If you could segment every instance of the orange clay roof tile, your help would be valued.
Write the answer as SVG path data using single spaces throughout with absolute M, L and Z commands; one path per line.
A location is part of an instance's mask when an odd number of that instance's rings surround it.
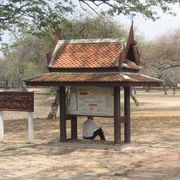
M 55 68 L 104 68 L 117 66 L 117 60 L 119 60 L 120 53 L 121 51 L 121 47 L 119 43 L 117 42 L 102 42 L 100 43 L 68 43 L 63 46 L 59 51 L 59 54 L 57 50 L 57 52 L 56 57 L 50 66 L 50 67 Z

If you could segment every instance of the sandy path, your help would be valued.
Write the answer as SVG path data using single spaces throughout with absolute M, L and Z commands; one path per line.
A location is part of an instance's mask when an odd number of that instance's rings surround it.
M 45 119 L 40 119 L 36 118 L 34 122 L 35 132 L 35 140 L 34 144 L 29 144 L 27 138 L 27 120 L 17 120 L 18 116 L 16 114 L 16 119 L 5 121 L 5 142 L 0 144 L 0 179 L 23 179 L 46 179 L 50 180 L 57 179 L 86 179 L 90 180 L 99 179 L 105 180 L 118 179 L 134 179 L 132 180 L 150 179 L 165 180 L 163 179 L 176 180 L 180 180 L 180 120 L 179 97 L 167 97 L 165 102 L 162 95 L 153 95 L 151 96 L 141 95 L 141 100 L 144 104 L 136 109 L 132 103 L 132 143 L 128 145 L 113 146 L 112 142 L 113 138 L 113 123 L 112 119 L 97 119 L 103 126 L 107 136 L 108 142 L 103 144 L 98 141 L 93 142 L 89 141 L 85 141 L 81 139 L 82 124 L 84 119 L 80 118 L 78 122 L 78 132 L 79 140 L 74 142 L 62 143 L 58 142 L 59 136 L 59 119 L 52 121 Z M 51 101 L 53 97 L 43 98 L 46 102 L 42 104 L 41 95 L 37 97 L 36 106 L 42 107 L 43 111 L 39 111 L 42 116 L 46 116 L 43 105 Z M 176 108 L 169 109 L 163 104 L 168 101 L 172 104 L 176 104 Z M 70 125 L 68 121 L 68 137 L 70 132 Z M 155 105 L 162 104 L 159 108 L 154 108 Z
M 1 163 L 0 174 L 0 179 L 120 179 L 165 179 L 179 179 L 180 175 L 180 135 L 179 137 L 180 118 L 171 118 L 171 122 L 168 118 L 137 118 L 133 119 L 132 130 L 132 142 L 130 145 L 114 146 L 109 142 L 106 144 L 100 144 L 99 141 L 92 142 L 80 140 L 76 142 L 62 143 L 58 142 L 59 131 L 58 128 L 58 121 L 36 120 L 36 129 L 35 133 L 36 137 L 35 144 L 28 144 L 26 134 L 26 125 L 21 123 L 17 126 L 19 121 L 15 125 L 13 121 L 8 121 L 6 122 L 8 126 L 6 134 L 6 143 L 0 143 L 0 159 Z M 107 134 L 108 140 L 113 140 L 112 129 L 112 122 L 109 118 L 105 120 L 100 120 Z M 79 137 L 81 137 L 81 128 L 79 132 Z M 80 121 L 79 127 L 81 127 L 81 123 Z

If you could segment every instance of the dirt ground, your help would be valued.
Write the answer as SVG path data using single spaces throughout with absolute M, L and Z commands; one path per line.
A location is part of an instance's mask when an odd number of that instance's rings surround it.
M 131 179 L 135 180 L 148 179 L 162 180 L 166 179 L 173 180 L 180 180 L 180 92 L 174 96 L 171 91 L 166 97 L 162 92 L 153 91 L 147 94 L 143 91 L 137 92 L 137 97 L 142 104 L 137 108 L 132 101 L 131 103 L 132 111 L 131 115 L 132 119 L 132 143 L 113 146 L 113 120 L 109 118 L 97 118 L 97 120 L 102 126 L 105 131 L 108 142 L 102 143 L 98 139 L 94 141 L 82 140 L 82 124 L 85 118 L 78 118 L 78 136 L 79 140 L 75 141 L 71 141 L 64 143 L 59 142 L 59 119 L 53 120 L 47 120 L 46 118 L 50 109 L 50 105 L 53 100 L 52 96 L 47 94 L 43 92 L 36 92 L 35 99 L 34 127 L 35 138 L 34 143 L 28 143 L 27 134 L 27 113 L 18 112 L 4 112 L 5 126 L 5 138 L 4 142 L 0 142 L 0 179 L 16 179 L 20 180 L 29 179 L 43 179 L 54 180 L 58 179 L 89 180 L 100 179 L 104 180 L 118 179 L 122 180 Z M 68 136 L 70 136 L 70 125 L 68 121 Z

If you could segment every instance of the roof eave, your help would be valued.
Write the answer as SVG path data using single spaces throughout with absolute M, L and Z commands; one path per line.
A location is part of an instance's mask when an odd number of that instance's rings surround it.
M 162 85 L 162 81 L 156 82 L 158 81 L 150 81 L 152 82 L 145 81 L 137 82 L 125 81 L 119 82 L 121 81 L 102 81 L 104 82 L 98 81 L 90 81 L 92 82 L 86 81 L 70 81 L 72 82 L 66 81 L 61 81 L 63 82 L 55 81 L 25 81 L 25 84 L 28 86 L 47 86 L 45 87 L 52 86 L 112 86 L 110 87 L 119 86 L 134 86 L 153 86 L 158 87 Z

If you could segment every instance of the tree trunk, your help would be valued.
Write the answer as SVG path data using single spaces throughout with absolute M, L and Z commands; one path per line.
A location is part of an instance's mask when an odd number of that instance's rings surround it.
M 148 92 L 150 92 L 150 87 L 149 84 L 145 91 Z
M 8 80 L 5 80 L 5 88 L 7 91 L 8 87 Z
M 176 88 L 177 87 L 173 86 L 173 95 L 177 94 L 176 93 Z
M 56 92 L 56 96 L 54 102 L 52 103 L 51 110 L 48 116 L 48 119 L 56 119 L 57 112 L 59 103 L 59 91 L 57 90 Z
M 134 102 L 137 107 L 138 105 L 139 107 L 140 103 L 133 93 L 132 92 L 132 88 L 130 91 L 130 95 Z
M 167 91 L 165 85 L 163 85 L 164 95 L 167 95 Z
M 23 81 L 21 79 L 21 90 L 27 92 L 27 90 L 28 92 L 27 87 Z

